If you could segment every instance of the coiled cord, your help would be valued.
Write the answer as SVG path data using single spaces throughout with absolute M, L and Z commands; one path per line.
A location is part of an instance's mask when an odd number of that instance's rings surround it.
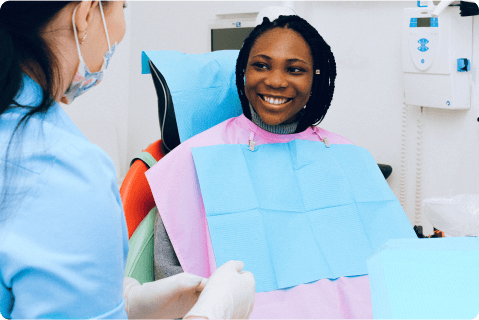
M 423 107 L 421 107 L 421 113 L 419 118 L 417 122 L 417 138 L 416 171 L 416 178 L 415 201 L 415 225 L 420 225 L 421 221 L 421 200 L 422 196 L 421 185 L 422 163 L 422 122 L 421 118 L 423 110 Z
M 400 203 L 405 211 L 405 198 L 406 176 L 406 141 L 407 123 L 407 119 L 408 105 L 404 104 L 402 112 L 402 126 L 401 130 L 402 134 L 401 153 L 401 168 L 400 173 L 401 171 L 400 184 L 400 198 L 399 196 Z

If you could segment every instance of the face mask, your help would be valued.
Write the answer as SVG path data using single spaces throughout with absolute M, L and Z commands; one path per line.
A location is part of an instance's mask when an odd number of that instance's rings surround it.
M 64 94 L 67 104 L 71 104 L 73 100 L 91 88 L 99 84 L 103 78 L 104 70 L 106 70 L 110 59 L 116 49 L 117 43 L 112 46 L 110 44 L 107 28 L 101 3 L 101 1 L 99 1 L 100 10 L 107 39 L 109 48 L 109 51 L 104 56 L 104 61 L 101 69 L 97 72 L 91 73 L 82 58 L 78 37 L 75 24 L 75 16 L 78 5 L 74 10 L 72 18 L 74 34 L 76 42 L 80 63 L 77 71 L 72 82 Z

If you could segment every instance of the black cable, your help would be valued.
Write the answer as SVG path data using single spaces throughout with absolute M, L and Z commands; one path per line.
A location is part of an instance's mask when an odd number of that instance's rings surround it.
M 477 16 L 479 15 L 479 5 L 477 4 L 479 1 L 479 0 L 473 0 L 476 2 L 467 2 L 463 0 L 461 0 L 461 15 L 462 17 Z

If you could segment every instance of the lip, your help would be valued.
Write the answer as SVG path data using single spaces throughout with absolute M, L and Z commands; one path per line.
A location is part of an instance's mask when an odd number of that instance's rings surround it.
M 275 99 L 286 99 L 291 100 L 293 99 L 288 97 L 282 96 L 278 96 L 270 94 L 262 94 L 258 93 L 258 94 L 262 99 L 265 96 L 274 98 Z
M 272 106 L 275 108 L 279 108 L 284 106 L 290 103 L 293 99 L 294 98 L 283 97 L 285 96 L 279 96 L 264 94 L 257 94 L 264 105 Z M 264 99 L 264 96 L 270 97 L 274 99 L 285 99 L 287 100 L 285 103 L 281 104 L 274 104 L 270 103 Z

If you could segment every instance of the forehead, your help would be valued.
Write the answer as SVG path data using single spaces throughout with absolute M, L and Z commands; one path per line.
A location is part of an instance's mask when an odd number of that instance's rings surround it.
M 312 57 L 311 50 L 308 44 L 298 32 L 287 28 L 278 28 L 280 27 L 269 30 L 258 37 L 251 49 L 249 57 L 250 59 L 258 55 L 266 55 L 274 59 L 281 60 L 296 59 L 300 59 L 312 64 Z

